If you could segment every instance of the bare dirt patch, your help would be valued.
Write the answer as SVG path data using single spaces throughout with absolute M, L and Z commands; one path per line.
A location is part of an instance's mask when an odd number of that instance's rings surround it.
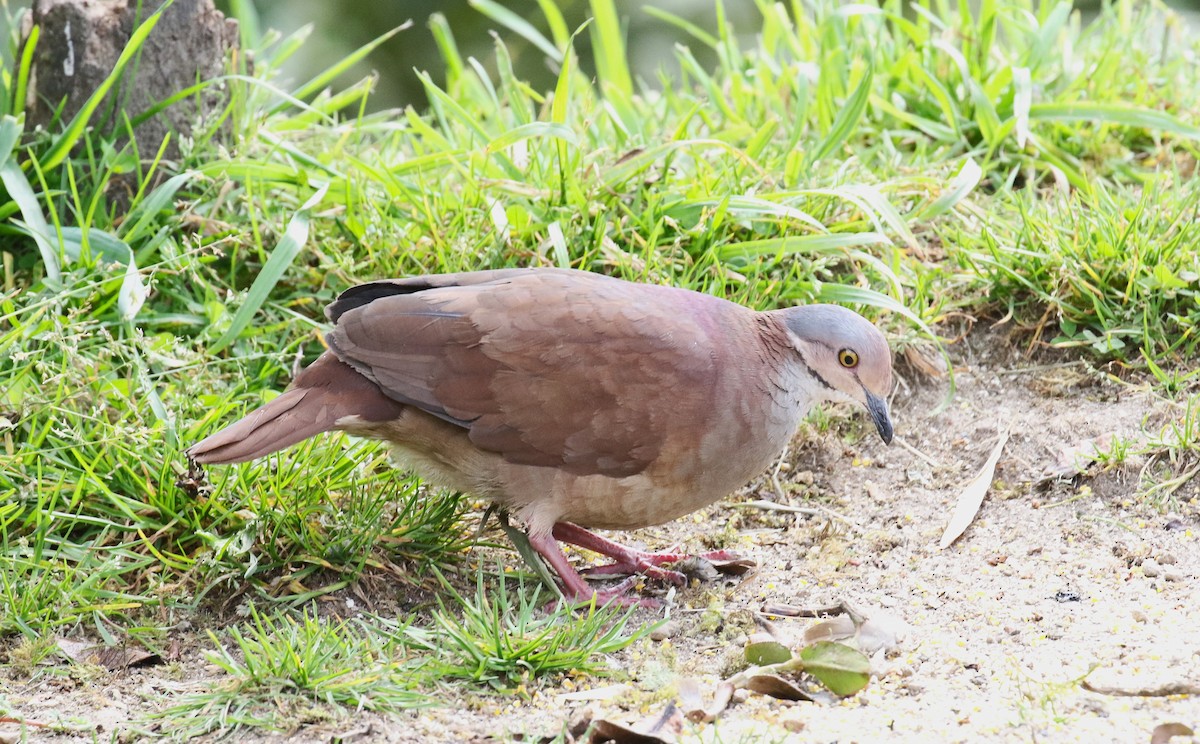
M 694 679 L 704 695 L 738 667 L 746 635 L 755 629 L 754 616 L 768 603 L 815 607 L 848 602 L 899 633 L 898 647 L 873 659 L 874 678 L 864 692 L 835 704 L 789 703 L 754 694 L 728 708 L 714 726 L 685 726 L 683 740 L 758 741 L 1149 741 L 1155 726 L 1174 721 L 1200 723 L 1200 599 L 1196 590 L 1200 569 L 1200 484 L 1183 484 L 1165 510 L 1136 496 L 1144 460 L 1133 458 L 1108 471 L 1097 465 L 1081 477 L 1043 480 L 1064 448 L 1106 434 L 1134 438 L 1182 415 L 1173 405 L 1085 366 L 1028 361 L 1006 346 L 977 334 L 957 348 L 958 394 L 942 411 L 945 386 L 908 380 L 893 403 L 898 434 L 911 448 L 879 443 L 866 421 L 842 427 L 841 435 L 808 425 L 797 438 L 781 472 L 782 495 L 766 476 L 731 499 L 670 525 L 619 537 L 657 549 L 679 542 L 690 550 L 731 545 L 759 564 L 751 576 L 690 587 L 677 595 L 663 631 L 612 659 L 613 678 L 569 678 L 512 696 L 447 690 L 443 707 L 388 717 L 346 711 L 329 720 L 320 714 L 294 732 L 238 736 L 239 741 L 351 741 L 414 742 L 538 740 L 589 709 L 608 719 L 630 722 L 655 714 L 677 695 L 680 679 Z M 91 675 L 0 675 L 0 700 L 31 720 L 71 722 L 79 734 L 30 733 L 30 741 L 106 739 L 136 717 L 220 681 L 220 675 L 197 652 L 209 644 L 201 633 L 183 632 L 178 643 L 185 651 L 170 664 Z M 1011 432 L 987 498 L 965 535 L 945 551 L 936 547 L 961 486 L 976 473 L 1005 427 Z M 831 510 L 812 517 L 746 505 L 759 500 Z M 775 618 L 776 625 L 798 637 L 814 620 Z M 0 736 L 18 732 L 13 724 L 0 724 Z M 643 611 L 645 623 L 664 613 Z

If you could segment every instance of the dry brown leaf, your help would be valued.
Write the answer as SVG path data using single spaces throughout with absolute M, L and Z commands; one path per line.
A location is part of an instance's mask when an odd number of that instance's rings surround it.
M 721 575 L 739 576 L 743 576 L 755 568 L 757 564 L 753 560 L 746 558 L 734 558 L 736 559 L 714 560 L 708 560 Z
M 1193 730 L 1184 724 L 1176 722 L 1157 725 L 1152 733 L 1151 744 L 1167 744 L 1171 738 L 1178 736 L 1193 736 Z
M 881 614 L 881 616 L 855 619 L 845 615 L 828 618 L 809 627 L 804 634 L 804 644 L 809 645 L 823 641 L 833 642 L 853 639 L 852 645 L 864 653 L 870 655 L 880 650 L 891 651 L 899 647 L 901 636 L 907 633 L 907 624 L 892 616 Z
M 1063 478 L 1069 478 L 1084 472 L 1097 458 L 1097 454 L 1110 448 L 1114 434 L 1110 432 L 1077 443 L 1073 445 L 1060 447 L 1054 454 L 1054 462 L 1046 467 L 1042 472 L 1039 479 L 1041 482 Z
M 720 683 L 714 692 L 712 704 L 704 706 L 704 695 L 699 682 L 694 678 L 681 678 L 677 684 L 677 692 L 680 702 L 680 707 L 686 719 L 694 723 L 712 723 L 729 705 L 735 689 L 733 685 L 727 682 Z
M 108 646 L 59 638 L 57 642 L 58 647 L 68 659 L 75 663 L 96 665 L 112 671 L 148 664 L 154 664 L 160 661 L 159 656 L 139 646 Z
M 735 688 L 730 682 L 721 682 L 716 689 L 712 705 L 706 711 L 706 715 L 702 722 L 711 722 L 730 705 L 735 692 Z
M 778 675 L 770 674 L 758 674 L 750 677 L 745 684 L 746 689 L 778 699 L 794 701 L 815 701 L 814 697 L 793 682 Z
M 934 349 L 926 346 L 908 345 L 904 350 L 904 356 L 907 362 L 918 372 L 926 377 L 937 378 L 945 375 L 947 370 L 945 358 Z
M 559 702 L 604 701 L 609 701 L 629 691 L 631 687 L 626 684 L 615 684 L 604 686 L 555 695 L 555 700 Z
M 996 465 L 1009 436 L 1009 429 L 1005 427 L 987 460 L 981 470 L 964 488 L 959 496 L 950 520 L 939 543 L 939 549 L 945 549 L 961 536 L 973 521 L 993 480 Z
M 805 630 L 803 642 L 807 645 L 821 641 L 838 641 L 855 637 L 858 627 L 853 619 L 845 615 L 839 615 L 814 624 Z
M 588 744 L 604 744 L 609 741 L 618 744 L 674 744 L 682 731 L 684 716 L 674 702 L 670 702 L 661 714 L 647 719 L 632 727 L 604 719 L 595 720 Z
M 699 681 L 691 677 L 679 678 L 676 684 L 676 691 L 679 702 L 679 706 L 688 720 L 697 722 L 705 716 L 704 696 Z

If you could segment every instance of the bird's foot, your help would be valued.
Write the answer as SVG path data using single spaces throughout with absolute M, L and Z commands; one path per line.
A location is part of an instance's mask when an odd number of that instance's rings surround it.
M 691 554 L 672 552 L 644 552 L 631 550 L 635 561 L 620 561 L 582 569 L 579 574 L 593 578 L 624 576 L 638 574 L 679 586 L 685 586 L 688 577 L 684 572 L 661 567 L 668 564 L 677 564 L 692 558 L 698 558 L 710 561 L 727 561 L 736 560 L 740 557 L 732 551 L 719 550 L 696 554 Z
M 588 549 L 614 559 L 611 563 L 584 569 L 581 573 L 592 577 L 605 576 L 623 576 L 638 574 L 680 586 L 686 584 L 685 573 L 661 567 L 668 564 L 676 564 L 693 557 L 714 561 L 725 561 L 737 559 L 737 555 L 731 551 L 719 550 L 693 555 L 676 551 L 650 552 L 632 549 L 570 523 L 560 522 L 553 527 L 553 535 L 556 539 Z
M 686 585 L 686 576 L 680 572 L 660 567 L 649 562 L 642 564 L 615 562 L 607 564 L 585 568 L 580 571 L 581 575 L 593 578 L 606 578 L 639 574 L 643 576 L 679 586 Z M 665 564 L 674 561 L 664 561 Z
M 657 599 L 639 597 L 631 594 L 639 577 L 631 576 L 612 587 L 604 590 L 595 590 L 585 584 L 585 588 L 580 592 L 571 594 L 564 590 L 564 599 L 569 603 L 575 605 L 583 605 L 589 603 L 594 596 L 596 607 L 612 606 L 617 607 L 639 607 L 653 609 L 661 607 L 663 602 Z
M 552 534 L 529 533 L 530 544 L 544 557 L 559 576 L 563 598 L 572 605 L 590 602 L 594 596 L 597 606 L 607 605 L 653 607 L 661 606 L 661 601 L 628 596 L 641 576 L 680 586 L 687 584 L 687 577 L 684 573 L 662 566 L 679 563 L 694 557 L 677 551 L 649 552 L 628 548 L 570 523 L 562 522 L 553 525 Z M 613 559 L 612 563 L 587 569 L 582 573 L 594 576 L 628 576 L 625 580 L 608 589 L 596 590 L 570 565 L 556 541 L 568 542 L 605 555 Z M 735 554 L 726 550 L 716 550 L 694 556 L 712 561 L 728 561 L 736 558 Z
M 529 537 L 530 543 L 560 577 L 560 590 L 565 602 L 572 605 L 582 605 L 591 602 L 594 598 L 597 607 L 608 606 L 658 608 L 663 604 L 659 600 L 630 596 L 629 592 L 633 589 L 638 577 L 631 576 L 613 587 L 603 590 L 597 590 L 591 587 L 569 563 L 554 538 L 549 535 L 530 533 Z

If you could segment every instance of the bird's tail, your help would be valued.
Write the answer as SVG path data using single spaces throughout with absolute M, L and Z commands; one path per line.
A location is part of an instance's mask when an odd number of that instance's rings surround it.
M 339 423 L 351 417 L 366 421 L 377 421 L 398 416 L 403 406 L 386 397 L 374 383 L 327 351 L 300 374 L 289 389 L 275 399 L 236 422 L 193 445 L 186 453 L 196 462 L 204 464 L 228 464 L 249 461 L 283 449 L 319 433 L 339 428 Z
M 324 407 L 308 398 L 320 397 L 320 393 L 310 389 L 292 388 L 269 403 L 255 410 L 240 420 L 213 434 L 189 448 L 188 455 L 198 463 L 223 464 L 245 462 L 283 449 L 316 434 L 332 429 L 337 418 L 319 417 L 314 415 Z

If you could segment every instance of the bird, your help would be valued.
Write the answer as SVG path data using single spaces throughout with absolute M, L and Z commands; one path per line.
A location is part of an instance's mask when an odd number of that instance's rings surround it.
M 233 464 L 263 457 L 320 433 L 335 430 L 391 443 L 394 458 L 432 484 L 473 495 L 507 510 L 520 521 L 532 547 L 558 575 L 561 594 L 567 601 L 654 605 L 629 593 L 639 575 L 682 585 L 684 576 L 668 567 L 687 556 L 679 553 L 635 551 L 592 530 L 630 530 L 666 523 L 718 501 L 759 475 L 775 461 L 813 405 L 828 401 L 852 402 L 864 408 L 885 444 L 894 437 L 887 399 L 892 383 L 891 354 L 884 334 L 861 315 L 837 305 L 811 304 L 760 312 L 710 294 L 664 285 L 632 282 L 586 270 L 534 267 L 437 274 L 374 281 L 347 288 L 325 309 L 332 328 L 324 337 L 326 349 L 274 399 L 186 450 L 197 464 Z M 559 542 L 585 547 L 613 560 L 584 573 L 628 577 L 614 588 L 597 591 L 568 561 Z M 729 558 L 727 551 L 713 551 L 704 557 Z

